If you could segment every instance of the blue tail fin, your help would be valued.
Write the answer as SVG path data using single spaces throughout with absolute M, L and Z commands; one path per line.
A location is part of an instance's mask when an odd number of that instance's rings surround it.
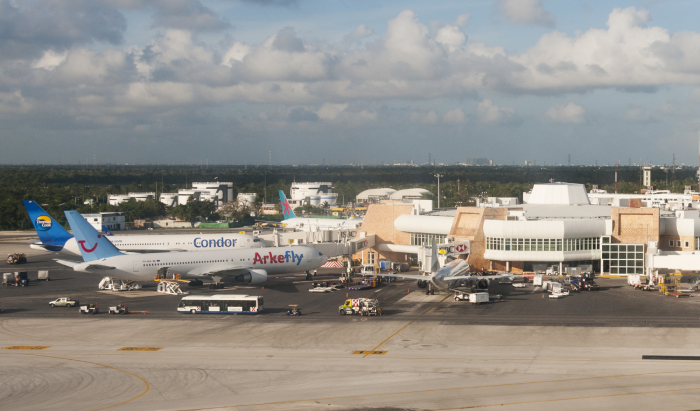
M 31 200 L 24 200 L 23 202 L 31 220 L 40 239 L 43 244 L 48 245 L 58 246 L 62 247 L 66 241 L 73 237 L 69 232 L 65 230 L 62 226 L 47 213 L 35 202 Z
M 90 261 L 122 255 L 114 245 L 102 235 L 97 232 L 77 211 L 64 211 L 78 244 L 84 261 Z
M 296 216 L 288 202 L 285 195 L 282 190 L 279 190 L 279 194 L 283 215 L 285 220 L 293 218 L 296 218 Z
M 104 225 L 102 225 L 102 229 L 103 233 L 107 236 L 113 236 L 113 233 Z

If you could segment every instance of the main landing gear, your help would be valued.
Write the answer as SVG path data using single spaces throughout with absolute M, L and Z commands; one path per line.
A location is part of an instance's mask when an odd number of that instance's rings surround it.
M 435 293 L 435 291 L 433 287 L 431 282 L 428 281 L 427 284 L 426 295 L 434 295 Z

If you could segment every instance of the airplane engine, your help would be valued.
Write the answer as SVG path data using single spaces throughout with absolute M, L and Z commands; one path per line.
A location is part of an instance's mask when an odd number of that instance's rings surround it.
M 257 269 L 253 269 L 248 272 L 237 276 L 235 278 L 236 281 L 241 282 L 252 284 L 261 284 L 267 282 L 268 275 L 265 270 Z
M 482 289 L 488 289 L 489 281 L 485 279 L 480 279 L 477 284 L 477 288 Z
M 427 281 L 423 280 L 418 280 L 417 282 L 417 286 L 422 289 L 426 288 L 428 284 L 427 285 Z

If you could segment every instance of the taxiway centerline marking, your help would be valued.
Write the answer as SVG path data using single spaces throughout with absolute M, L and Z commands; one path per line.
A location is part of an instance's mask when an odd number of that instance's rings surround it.
M 421 317 L 430 311 L 448 298 L 450 295 L 448 294 L 441 300 L 437 302 L 407 324 L 394 333 L 371 350 L 369 351 L 375 351 L 385 343 L 402 331 L 413 323 Z M 364 355 L 363 358 L 367 358 L 367 355 Z

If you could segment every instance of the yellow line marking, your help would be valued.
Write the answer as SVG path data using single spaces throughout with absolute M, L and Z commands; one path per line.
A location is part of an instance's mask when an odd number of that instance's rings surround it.
M 57 359 L 84 363 L 98 366 L 110 369 L 124 373 L 132 376 L 140 380 L 144 383 L 146 387 L 144 391 L 140 394 L 132 398 L 117 404 L 110 405 L 105 407 L 93 410 L 93 411 L 97 411 L 115 407 L 128 403 L 137 399 L 146 394 L 150 389 L 150 385 L 146 380 L 139 376 L 130 372 L 114 367 L 98 363 L 87 361 L 47 355 L 35 354 L 15 353 L 18 355 L 23 355 L 41 357 Z
M 378 345 L 370 351 L 375 351 L 385 343 L 409 326 L 421 317 L 430 311 L 451 296 L 448 294 L 441 300 L 435 304 L 430 307 L 422 313 L 407 324 L 387 338 Z M 366 354 L 365 356 L 362 358 L 366 358 Z
M 542 384 L 547 383 L 558 383 L 602 379 L 621 378 L 643 376 L 685 373 L 700 372 L 700 370 L 688 370 L 684 371 L 672 371 L 648 373 L 629 374 L 605 376 L 593 377 L 587 377 L 564 379 L 541 381 L 523 382 L 487 385 L 447 388 L 395 392 L 371 394 L 363 394 L 309 399 L 282 401 L 265 403 L 245 404 L 205 408 L 187 409 L 179 410 L 182 411 L 189 411 L 241 407 L 253 407 L 308 402 L 358 398 L 379 397 L 398 395 L 416 394 L 434 392 L 442 392 L 479 389 Z M 651 394 L 656 392 L 641 392 L 639 393 L 631 393 L 602 395 L 598 397 L 622 395 L 632 395 Z M 699 388 L 692 388 L 662 391 L 657 392 L 665 392 L 699 390 Z M 463 406 L 455 409 L 471 408 L 469 406 Z M 561 399 L 559 400 L 541 400 L 544 401 L 560 401 L 568 399 Z M 589 397 L 579 397 L 582 398 L 596 398 L 596 396 Z M 485 406 L 471 406 L 472 408 L 483 407 Z M 502 405 L 500 404 L 488 405 L 491 406 Z
M 162 349 L 164 347 L 123 347 L 116 350 L 119 351 L 158 351 Z
M 387 351 L 365 351 L 357 350 L 359 351 L 355 351 L 351 354 L 370 355 L 382 355 L 386 354 Z
M 43 350 L 51 347 L 49 346 L 5 346 L 7 347 L 3 347 L 3 349 L 10 350 Z

